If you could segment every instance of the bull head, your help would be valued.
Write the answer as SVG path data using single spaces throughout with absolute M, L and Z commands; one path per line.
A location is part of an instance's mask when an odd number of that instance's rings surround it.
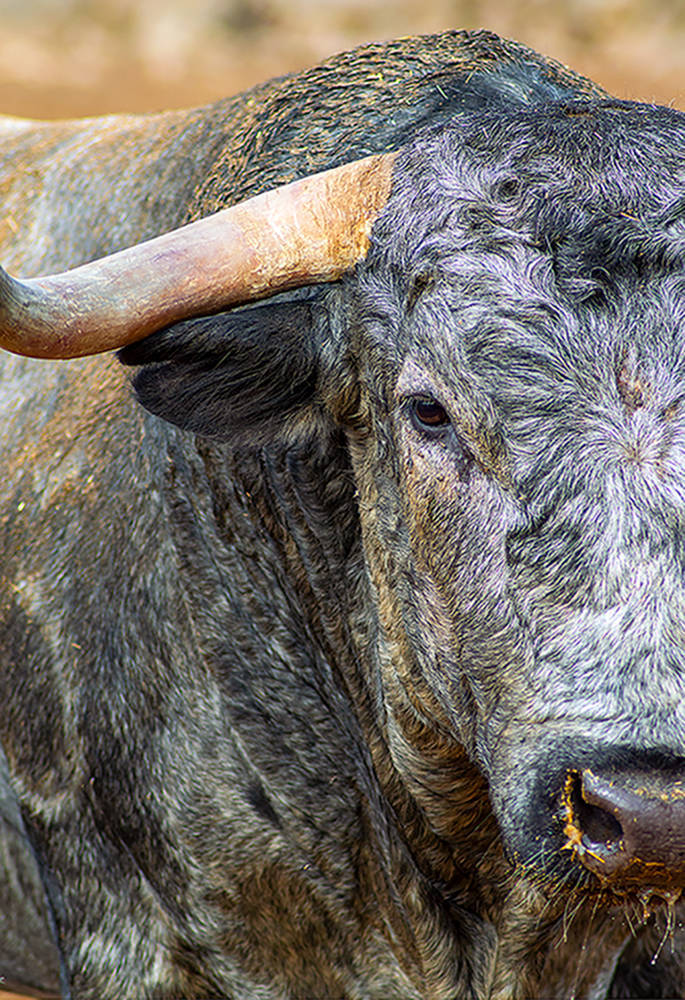
M 675 900 L 685 885 L 685 606 L 683 532 L 685 525 L 685 361 L 684 213 L 685 125 L 679 112 L 602 102 L 462 113 L 455 127 L 424 135 L 398 155 L 345 168 L 342 200 L 329 174 L 277 192 L 75 272 L 18 286 L 6 278 L 3 344 L 19 353 L 64 357 L 122 346 L 179 319 L 291 287 L 343 277 L 341 285 L 310 295 L 173 326 L 123 353 L 125 361 L 142 366 L 135 385 L 145 406 L 182 427 L 212 437 L 255 442 L 271 434 L 317 434 L 333 426 L 345 428 L 358 495 L 361 532 L 381 630 L 375 665 L 383 698 L 383 724 L 394 763 L 419 798 L 432 779 L 421 771 L 408 717 L 462 745 L 486 776 L 509 854 L 541 881 L 569 880 L 613 897 L 634 893 Z M 328 232 L 331 203 L 346 204 L 343 239 Z M 126 304 L 112 320 L 110 285 Z M 72 300 L 72 288 L 84 281 L 87 304 Z M 131 286 L 131 277 L 150 273 L 153 286 Z M 108 304 L 89 305 L 103 283 Z M 295 223 L 282 229 L 282 198 Z M 316 228 L 301 225 L 293 197 Z M 246 252 L 226 258 L 227 243 Z M 378 214 L 369 250 L 366 231 Z

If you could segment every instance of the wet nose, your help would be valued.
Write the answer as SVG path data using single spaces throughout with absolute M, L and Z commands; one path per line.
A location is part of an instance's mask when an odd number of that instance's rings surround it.
M 647 887 L 685 888 L 685 781 L 657 772 L 617 772 L 602 774 L 587 770 L 569 772 L 562 798 L 565 816 L 566 847 L 575 851 L 582 865 L 615 888 Z

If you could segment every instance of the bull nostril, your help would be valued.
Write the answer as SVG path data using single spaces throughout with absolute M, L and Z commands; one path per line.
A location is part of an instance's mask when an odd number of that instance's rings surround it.
M 623 832 L 621 825 L 613 815 L 600 806 L 587 801 L 583 793 L 583 778 L 578 772 L 573 771 L 568 774 L 562 798 L 565 814 L 565 832 L 568 838 L 567 847 L 577 849 L 582 855 L 585 851 L 608 850 L 619 848 Z
M 587 801 L 584 796 L 582 777 L 577 773 L 573 773 L 570 777 L 568 793 L 572 816 L 586 846 L 603 844 L 607 847 L 619 846 L 623 835 L 623 830 L 619 821 L 609 812 L 600 806 Z

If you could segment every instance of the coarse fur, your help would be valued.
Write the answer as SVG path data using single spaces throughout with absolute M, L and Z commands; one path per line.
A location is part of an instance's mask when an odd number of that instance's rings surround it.
M 0 732 L 27 837 L 45 876 L 66 993 L 75 998 L 421 998 L 427 1000 L 684 996 L 680 913 L 665 888 L 620 893 L 594 876 L 564 842 L 562 806 L 566 775 L 587 769 L 685 770 L 683 545 L 685 445 L 685 115 L 617 100 L 523 48 L 485 34 L 454 34 L 363 49 L 206 111 L 132 121 L 44 126 L 10 135 L 0 183 L 17 235 L 7 242 L 5 262 L 33 273 L 77 263 L 295 177 L 376 151 L 400 148 L 390 200 L 375 227 L 368 257 L 341 282 L 174 326 L 122 352 L 142 408 L 130 393 L 127 370 L 111 357 L 59 365 L 4 358 L 1 388 L 6 456 L 0 492 L 2 544 Z M 434 427 L 422 421 L 420 404 L 437 404 L 448 418 Z M 31 986 L 58 989 L 45 972 Z

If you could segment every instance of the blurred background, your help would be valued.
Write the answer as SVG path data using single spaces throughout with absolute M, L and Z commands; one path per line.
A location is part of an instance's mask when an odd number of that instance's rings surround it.
M 369 41 L 456 28 L 487 28 L 516 39 L 587 74 L 618 95 L 685 107 L 685 0 L 440 0 L 0 0 L 0 111 L 49 118 L 119 111 L 140 111 L 199 104 L 235 92 L 261 80 L 309 66 L 338 51 Z

